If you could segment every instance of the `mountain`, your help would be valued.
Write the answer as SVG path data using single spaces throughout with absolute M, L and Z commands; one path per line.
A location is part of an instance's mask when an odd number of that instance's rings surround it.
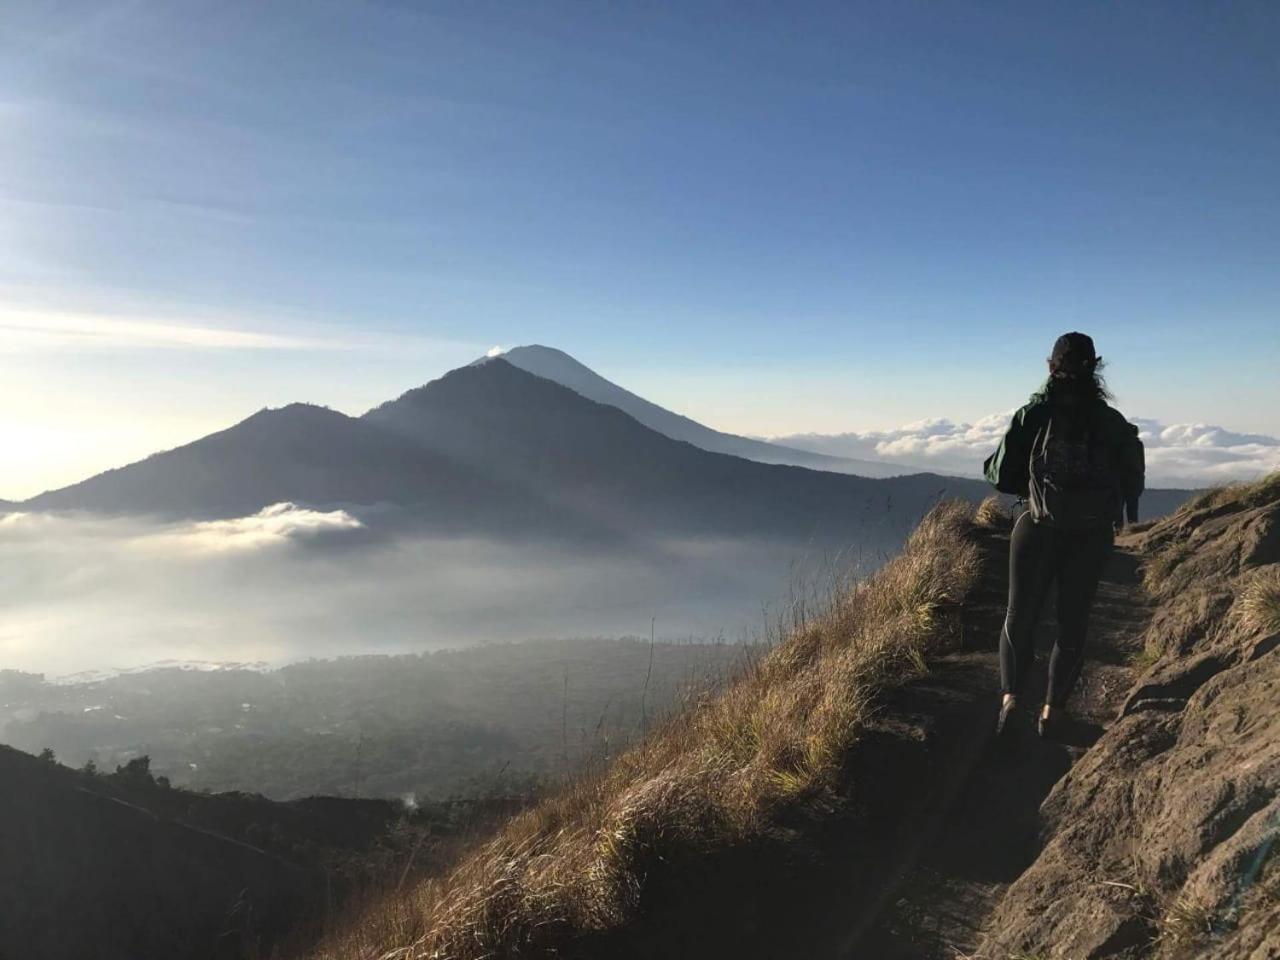
M 708 451 L 650 429 L 617 407 L 593 401 L 564 386 L 523 370 L 501 357 L 456 370 L 367 413 L 363 419 L 489 476 L 533 490 L 541 497 L 617 531 L 651 530 L 686 534 L 769 535 L 844 541 L 873 531 L 902 533 L 941 495 L 979 498 L 987 492 L 980 482 L 924 474 L 890 479 L 875 479 L 782 465 L 771 465 Z
M 572 519 L 533 499 L 525 490 L 506 487 L 493 479 L 455 463 L 424 445 L 408 442 L 368 422 L 322 407 L 300 403 L 259 412 L 230 428 L 61 489 L 37 495 L 23 506 L 45 510 L 73 509 L 112 514 L 125 513 L 197 518 L 244 516 L 281 501 L 328 507 L 387 504 L 412 507 L 418 517 L 441 527 L 469 530 L 482 525 L 500 525 L 504 530 L 523 529 L 531 522 L 572 524 Z
M 228 429 L 118 469 L 109 470 L 74 485 L 35 496 L 24 505 L 42 509 L 79 509 L 108 513 L 130 512 L 200 516 L 234 516 L 252 512 L 271 503 L 290 500 L 311 504 L 364 503 L 411 498 L 430 488 L 448 496 L 461 482 L 450 467 L 428 451 L 397 444 L 354 418 L 320 406 L 293 404 L 282 408 L 262 410 Z
M 986 492 L 979 482 L 924 475 L 880 480 L 759 462 L 707 451 L 648 428 L 618 408 L 591 400 L 568 388 L 497 358 L 459 369 L 355 418 L 322 407 L 300 404 L 260 412 L 226 430 L 28 501 L 24 507 L 201 518 L 242 516 L 283 500 L 320 508 L 392 503 L 409 509 L 415 520 L 454 531 L 506 535 L 532 529 L 569 537 L 629 537 L 652 534 L 762 536 L 887 545 L 895 542 L 937 497 L 945 494 L 976 498 Z
M 558 383 L 594 401 L 616 407 L 646 426 L 673 439 L 685 441 L 708 451 L 733 455 L 765 463 L 793 465 L 870 477 L 888 477 L 920 472 L 918 469 L 882 462 L 832 456 L 717 431 L 651 402 L 607 380 L 565 352 L 541 345 L 529 345 L 514 348 L 501 354 L 502 359 L 533 374 Z
M 942 495 L 979 500 L 989 491 L 982 481 L 925 474 L 875 478 L 775 464 L 710 451 L 649 428 L 616 406 L 600 403 L 498 357 L 460 368 L 357 417 L 302 403 L 261 411 L 228 429 L 25 502 L 26 508 L 202 518 L 243 516 L 284 500 L 319 508 L 390 505 L 406 508 L 403 518 L 443 531 L 502 536 L 549 533 L 568 539 L 671 535 L 756 536 L 857 545 L 873 550 L 895 546 L 926 509 Z M 1150 492 L 1143 504 L 1148 516 L 1160 515 L 1185 499 L 1185 491 Z

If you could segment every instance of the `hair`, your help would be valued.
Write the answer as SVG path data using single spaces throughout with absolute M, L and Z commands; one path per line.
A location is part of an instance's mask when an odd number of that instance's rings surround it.
M 1087 392 L 1091 393 L 1094 399 L 1104 402 L 1112 400 L 1113 395 L 1106 382 L 1103 372 L 1106 363 L 1099 357 L 1092 361 L 1083 373 L 1072 374 L 1050 359 L 1050 375 L 1045 385 L 1044 392 L 1051 397 L 1058 391 L 1075 387 L 1088 387 Z

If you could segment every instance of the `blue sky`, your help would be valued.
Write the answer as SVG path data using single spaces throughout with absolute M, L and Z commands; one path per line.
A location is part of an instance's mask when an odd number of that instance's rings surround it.
M 928 416 L 970 421 L 1017 404 L 1036 383 L 1053 337 L 1074 327 L 1094 333 L 1126 414 L 1280 435 L 1274 372 L 1280 364 L 1280 8 L 1268 4 L 920 3 L 75 3 L 7 1 L 0 20 L 0 495 L 22 496 L 221 427 L 262 407 L 304 398 L 355 413 L 499 344 L 552 343 L 641 394 L 721 428 L 756 434 L 882 430 Z

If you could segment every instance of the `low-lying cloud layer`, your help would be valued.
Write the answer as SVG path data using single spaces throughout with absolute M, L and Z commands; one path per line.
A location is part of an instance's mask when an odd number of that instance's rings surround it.
M 1009 424 L 1013 411 L 988 416 L 972 423 L 959 423 L 943 418 L 921 420 L 892 430 L 831 435 L 807 434 L 771 438 L 786 445 L 825 454 L 897 463 L 939 472 L 971 476 L 980 474 L 983 461 L 995 448 Z M 1135 419 L 1146 448 L 1149 486 L 1195 487 L 1254 478 L 1280 468 L 1280 439 L 1266 435 L 1237 433 L 1219 426 L 1203 424 L 1165 425 L 1153 419 Z
M 0 610 L 0 666 L 62 676 L 80 672 L 128 669 L 162 661 L 279 663 L 346 654 L 409 651 L 542 636 L 602 636 L 646 633 L 654 616 L 659 636 L 738 637 L 760 625 L 761 602 L 786 594 L 796 550 L 748 541 L 669 541 L 594 552 L 543 543 L 514 543 L 405 534 L 397 515 L 312 510 L 280 503 L 246 518 L 202 523 L 160 523 L 147 520 L 23 512 L 0 513 Z

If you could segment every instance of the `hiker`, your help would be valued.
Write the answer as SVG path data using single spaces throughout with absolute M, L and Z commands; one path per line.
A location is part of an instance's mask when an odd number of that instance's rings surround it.
M 999 640 L 1002 694 L 996 735 L 1007 735 L 1027 669 L 1034 661 L 1034 636 L 1041 605 L 1050 586 L 1056 582 L 1059 633 L 1049 661 L 1047 694 L 1037 723 L 1040 737 L 1052 738 L 1061 728 L 1064 706 L 1081 673 L 1088 615 L 1117 531 L 1138 519 L 1138 501 L 1144 487 L 1144 451 L 1136 427 L 1106 402 L 1111 398 L 1101 374 L 1103 364 L 1089 336 L 1075 331 L 1057 338 L 1048 361 L 1049 379 L 1015 415 L 996 452 L 984 463 L 985 476 L 999 491 L 1019 497 L 1028 507 L 1018 518 L 1011 533 L 1008 611 Z

